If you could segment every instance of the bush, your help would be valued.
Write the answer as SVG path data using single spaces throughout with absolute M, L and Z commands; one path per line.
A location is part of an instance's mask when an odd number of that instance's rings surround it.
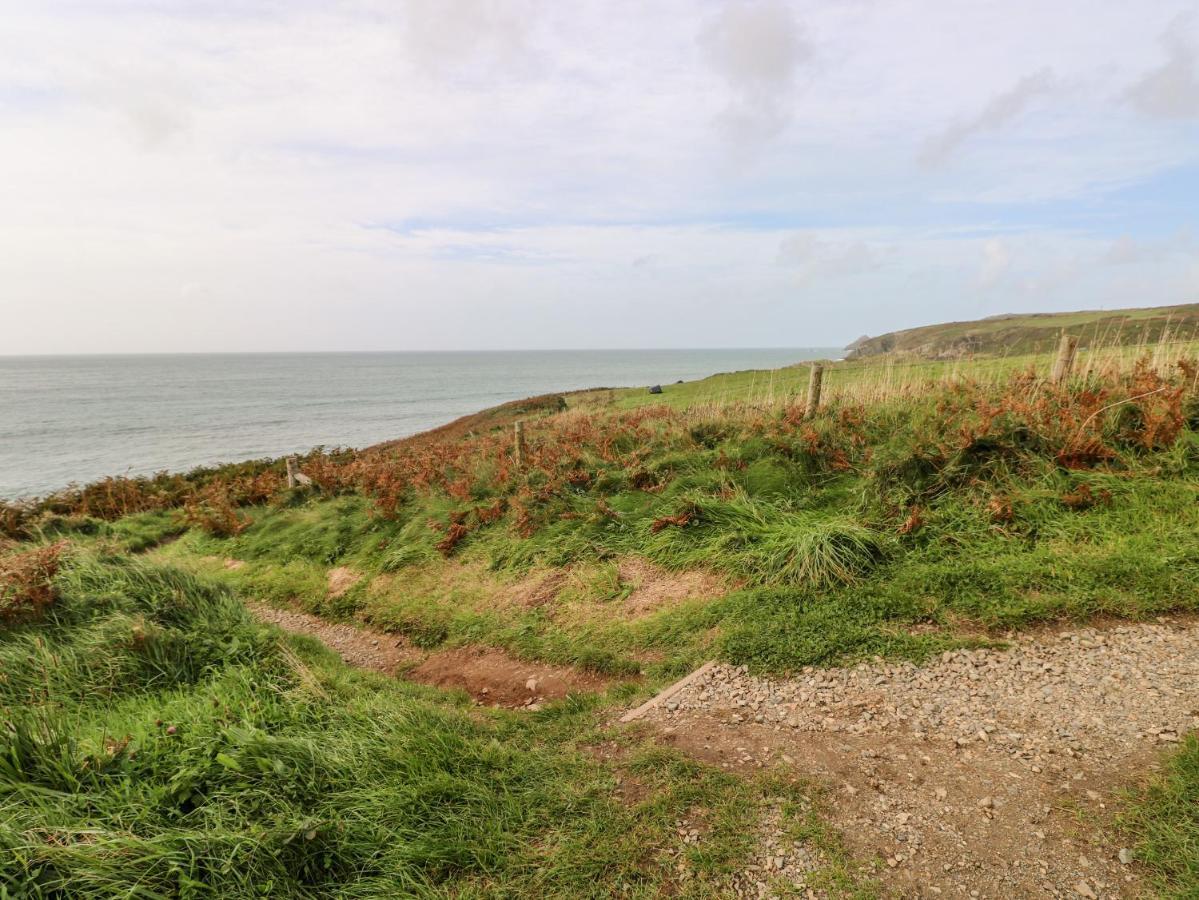
M 67 547 L 66 542 L 59 542 L 13 554 L 0 560 L 0 622 L 10 622 L 35 616 L 54 601 L 56 596 L 53 580 L 59 569 L 61 558 Z
M 212 536 L 226 538 L 235 536 L 248 528 L 249 521 L 236 510 L 226 493 L 220 490 L 209 490 L 199 500 L 186 503 L 183 512 L 183 519 L 187 524 L 199 528 Z

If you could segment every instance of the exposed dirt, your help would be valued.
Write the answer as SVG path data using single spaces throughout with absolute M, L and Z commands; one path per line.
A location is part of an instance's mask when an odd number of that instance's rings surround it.
M 562 698 L 571 693 L 605 690 L 611 682 L 599 675 L 515 659 L 496 649 L 471 647 L 433 652 L 421 650 L 400 637 L 347 624 L 334 623 L 300 611 L 280 609 L 260 604 L 246 604 L 259 620 L 272 623 L 290 632 L 311 635 L 338 653 L 347 664 L 440 687 L 466 690 L 480 704 L 503 707 L 535 709 L 543 702 Z
M 829 816 L 861 859 L 876 858 L 883 886 L 902 897 L 1133 897 L 1143 895 L 1137 864 L 1124 864 L 1113 820 L 1119 792 L 1140 782 L 1181 734 L 1198 726 L 1199 624 L 1183 619 L 1148 624 L 1068 630 L 1019 641 L 1011 650 L 951 651 L 929 666 L 873 664 L 846 669 L 808 670 L 792 680 L 755 679 L 738 668 L 718 667 L 647 715 L 667 742 L 727 770 L 777 765 L 830 789 Z
M 334 623 L 300 611 L 286 610 L 259 604 L 246 604 L 258 619 L 274 624 L 287 631 L 316 637 L 341 656 L 346 664 L 391 675 L 422 660 L 425 656 L 424 652 L 395 636 L 366 630 L 348 624 Z
M 329 570 L 327 577 L 328 594 L 329 598 L 337 598 L 342 596 L 354 586 L 362 577 L 361 573 L 345 566 L 341 566 Z
M 619 583 L 629 591 L 622 601 L 616 602 L 597 600 L 588 602 L 594 614 L 604 617 L 642 618 L 664 608 L 697 599 L 711 599 L 724 595 L 731 588 L 728 579 L 700 570 L 676 572 L 665 569 L 639 557 L 626 557 L 616 563 Z M 585 578 L 589 571 L 585 568 L 568 568 L 544 572 L 535 572 L 496 591 L 497 595 L 502 602 L 528 608 L 552 607 L 570 593 L 578 578 Z
M 412 679 L 441 687 L 464 689 L 474 697 L 488 704 L 509 707 L 534 707 L 546 700 L 560 699 L 571 693 L 603 690 L 609 683 L 602 677 L 562 667 L 556 667 L 514 659 L 495 649 L 483 648 L 462 648 L 433 653 L 407 676 Z
M 518 581 L 502 592 L 507 602 L 512 602 L 529 609 L 540 608 L 555 603 L 563 587 L 567 583 L 568 573 L 563 569 L 531 575 Z
M 624 601 L 624 612 L 628 618 L 640 618 L 665 607 L 673 606 L 692 599 L 709 599 L 721 596 L 728 591 L 729 585 L 726 579 L 701 570 L 674 572 L 662 568 L 641 558 L 631 557 L 619 561 L 618 569 L 621 582 L 633 585 L 633 590 Z

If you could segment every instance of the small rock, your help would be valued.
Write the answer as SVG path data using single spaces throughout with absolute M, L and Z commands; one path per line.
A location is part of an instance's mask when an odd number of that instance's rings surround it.
M 1074 887 L 1076 894 L 1089 900 L 1097 900 L 1097 895 L 1086 881 L 1079 881 Z
M 1118 855 L 1119 862 L 1124 865 L 1128 865 L 1132 863 L 1134 859 L 1134 852 L 1129 848 L 1120 848 Z

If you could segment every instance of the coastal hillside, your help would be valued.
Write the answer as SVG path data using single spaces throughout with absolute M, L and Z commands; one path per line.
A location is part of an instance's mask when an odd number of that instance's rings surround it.
M 1194 339 L 1199 332 L 1199 303 L 1185 305 L 1115 310 L 1003 315 L 972 321 L 937 324 L 892 332 L 874 337 L 862 336 L 847 347 L 846 359 L 861 359 L 887 354 L 906 355 L 935 360 L 947 360 L 970 356 L 1016 355 L 1051 351 L 1065 329 L 1079 338 L 1080 346 L 1153 344 L 1165 338 Z
M 944 896 L 1194 896 L 1199 887 L 1199 759 L 1192 677 L 1199 665 L 1199 369 L 1192 344 L 1085 350 L 1054 379 L 1051 354 L 898 366 L 893 359 L 823 363 L 815 392 L 812 363 L 678 384 L 543 396 L 483 412 L 408 440 L 141 478 L 111 478 L 0 511 L 0 896 L 883 897 L 939 893 Z

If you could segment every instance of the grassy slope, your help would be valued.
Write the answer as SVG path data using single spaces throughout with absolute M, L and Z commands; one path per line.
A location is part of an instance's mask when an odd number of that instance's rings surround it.
M 250 528 L 236 538 L 218 539 L 194 532 L 158 553 L 225 578 L 246 594 L 336 617 L 357 615 L 427 646 L 484 642 L 527 656 L 619 673 L 646 669 L 654 676 L 670 676 L 713 654 L 774 672 L 875 654 L 916 658 L 1041 620 L 1109 614 L 1137 617 L 1195 606 L 1199 566 L 1196 433 L 1187 429 L 1167 449 L 1149 453 L 1126 446 L 1096 470 L 1070 471 L 1030 440 L 1020 416 L 970 438 L 971 399 L 959 398 L 956 413 L 925 400 L 885 404 L 864 414 L 836 408 L 800 427 L 769 414 L 708 411 L 651 422 L 609 461 L 584 452 L 587 480 L 565 485 L 543 503 L 530 534 L 521 535 L 510 512 L 496 524 L 474 527 L 445 559 L 435 548 L 455 512 L 544 489 L 542 474 L 498 491 L 483 477 L 474 496 L 460 500 L 436 492 L 415 498 L 392 519 L 373 515 L 370 501 L 355 495 L 254 509 Z M 667 569 L 708 568 L 738 587 L 720 598 L 700 599 L 632 621 L 622 614 L 618 559 L 642 556 Z M 494 602 L 515 582 L 570 564 L 570 579 L 552 605 Z M 529 423 L 532 446 L 560 441 L 556 427 L 576 429 L 574 411 Z M 346 564 L 368 576 L 335 601 L 326 597 L 326 572 Z M 604 396 L 599 422 L 625 422 L 622 410 L 642 394 Z M 723 390 L 752 390 L 762 377 L 745 373 L 725 377 Z M 684 408 L 702 387 L 682 385 L 662 397 Z M 693 517 L 684 526 L 656 529 L 654 524 L 682 512 Z M 220 564 L 226 556 L 247 560 L 248 566 L 228 573 Z M 585 413 L 602 400 L 598 395 L 574 399 Z M 914 511 L 921 527 L 904 529 Z M 1096 502 L 1073 502 L 1088 492 Z
M 886 353 L 905 353 L 933 358 L 958 355 L 962 351 L 978 354 L 1013 355 L 1049 351 L 1055 346 L 1063 329 L 1068 329 L 1079 336 L 1083 345 L 1098 343 L 1142 344 L 1158 341 L 1165 332 L 1191 340 L 1199 331 L 1199 303 L 1180 306 L 1114 310 L 1003 316 L 973 321 L 948 323 L 903 330 L 870 338 L 851 345 L 850 358 L 863 358 Z
M 849 885 L 836 844 L 800 804 L 799 786 L 766 776 L 746 782 L 694 764 L 625 735 L 602 760 L 587 749 L 599 743 L 595 702 L 568 700 L 533 716 L 472 710 L 428 689 L 348 670 L 326 650 L 307 640 L 284 641 L 277 631 L 254 624 L 227 588 L 169 567 L 77 552 L 57 581 L 61 596 L 41 623 L 0 631 L 0 897 L 197 897 L 596 896 L 723 896 L 727 877 L 753 848 L 752 831 L 766 804 L 783 807 L 786 826 L 820 842 L 832 861 L 822 878 Z M 674 823 L 699 807 L 710 831 L 702 847 L 683 844 Z M 639 784 L 640 797 L 623 803 L 612 792 L 619 782 Z
M 506 713 L 472 714 L 449 697 L 348 671 L 325 652 L 250 624 L 232 596 L 296 604 L 332 618 L 361 617 L 427 646 L 485 642 L 521 655 L 619 673 L 645 669 L 649 686 L 714 655 L 774 672 L 876 654 L 916 658 L 1041 620 L 1111 614 L 1135 618 L 1199 605 L 1199 416 L 1192 396 L 1179 401 L 1189 424 L 1168 441 L 1145 445 L 1144 431 L 1161 410 L 1145 400 L 1108 409 L 1108 397 L 1075 390 L 1030 406 L 1026 389 L 932 389 L 863 408 L 836 397 L 822 414 L 801 422 L 784 402 L 806 385 L 806 369 L 737 374 L 668 388 L 649 411 L 643 391 L 594 392 L 528 408 L 485 414 L 401 453 L 428 454 L 435 478 L 383 515 L 374 496 L 289 493 L 245 510 L 250 526 L 234 537 L 212 537 L 165 509 L 108 522 L 51 514 L 41 522 L 44 539 L 65 535 L 85 549 L 58 581 L 62 594 L 47 623 L 1 631 L 0 852 L 0 883 L 52 895 L 69 870 L 81 895 L 107 896 L 138 881 L 150 896 L 202 891 L 195 879 L 218 884 L 223 895 L 319 895 L 337 880 L 351 897 L 398 893 L 609 895 L 624 885 L 646 897 L 666 890 L 719 895 L 723 878 L 749 850 L 746 833 L 765 803 L 796 797 L 796 787 L 764 778 L 746 785 L 633 742 L 613 760 L 591 755 L 606 700 L 565 703 L 523 720 Z M 1193 744 L 1174 773 L 1145 799 L 1142 851 L 1182 895 L 1194 887 Z M 619 559 L 643 556 L 668 569 L 714 569 L 737 588 L 635 619 L 622 615 Z M 570 576 L 550 604 L 497 603 L 506 588 L 569 564 Z M 702 851 L 681 846 L 672 824 L 691 807 L 704 807 L 719 826 Z M 514 414 L 528 419 L 530 470 L 501 477 L 508 424 Z M 1060 463 L 1082 434 L 1099 442 L 1109 457 L 1079 470 Z M 341 598 L 327 597 L 326 572 L 342 564 L 368 575 Z M 617 777 L 648 783 L 647 797 L 630 807 L 609 797 Z M 454 520 L 471 526 L 446 556 L 436 549 Z M 473 511 L 498 503 L 501 518 L 476 524 Z M 673 870 L 677 850 L 693 876 L 681 884 Z M 845 366 L 846 377 L 878 377 L 865 366 Z M 1133 396 L 1142 389 L 1129 381 L 1111 397 Z M 793 827 L 819 830 L 817 821 L 800 816 Z M 248 561 L 235 571 L 221 564 L 229 556 Z M 988 403 L 1005 411 L 979 418 Z

